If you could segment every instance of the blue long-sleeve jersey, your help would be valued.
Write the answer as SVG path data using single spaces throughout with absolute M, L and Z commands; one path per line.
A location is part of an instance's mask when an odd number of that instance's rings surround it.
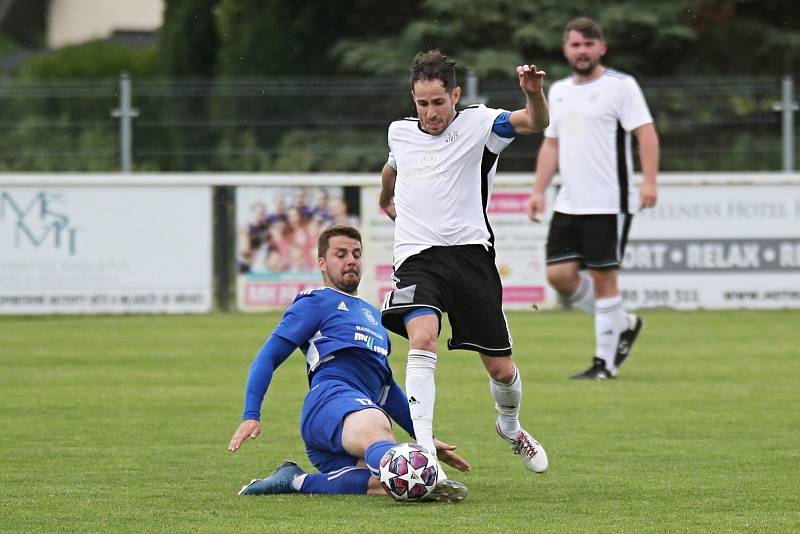
M 406 397 L 394 380 L 388 362 L 391 346 L 388 333 L 380 323 L 380 313 L 375 307 L 363 300 L 329 287 L 300 292 L 285 313 L 280 323 L 259 352 L 251 366 L 247 384 L 243 419 L 260 419 L 260 408 L 274 372 L 298 346 L 305 355 L 310 388 L 318 381 L 333 378 L 347 382 L 362 389 L 393 419 L 413 437 L 413 429 Z

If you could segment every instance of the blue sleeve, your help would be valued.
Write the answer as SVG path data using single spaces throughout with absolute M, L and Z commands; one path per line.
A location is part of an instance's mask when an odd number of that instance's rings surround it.
M 278 335 L 273 334 L 262 347 L 251 365 L 246 388 L 243 420 L 251 419 L 260 420 L 260 412 L 262 403 L 275 369 L 285 361 L 298 345 Z
M 412 438 L 415 437 L 413 427 L 413 423 L 411 418 L 406 395 L 392 378 L 387 397 L 381 408 L 409 434 Z
M 509 121 L 512 112 L 505 111 L 496 117 L 492 127 L 492 132 L 500 137 L 507 138 L 515 138 L 517 134 L 514 128 Z
M 281 321 L 272 334 L 277 335 L 292 342 L 297 346 L 301 346 L 315 335 L 320 328 L 322 303 L 318 297 L 313 294 L 300 294 L 293 303 L 285 312 Z

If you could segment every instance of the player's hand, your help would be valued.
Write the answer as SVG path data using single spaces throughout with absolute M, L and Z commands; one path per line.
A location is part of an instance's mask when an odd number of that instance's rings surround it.
M 469 471 L 470 467 L 470 464 L 455 452 L 456 446 L 447 444 L 436 438 L 434 438 L 434 444 L 437 450 L 438 459 L 450 466 L 462 471 Z
M 243 421 L 237 429 L 230 441 L 228 450 L 232 452 L 236 452 L 247 438 L 255 439 L 261 432 L 261 423 L 258 421 L 253 419 L 249 419 Z
M 527 202 L 526 208 L 528 217 L 534 222 L 538 223 L 541 219 L 541 215 L 544 213 L 546 208 L 545 197 L 543 193 L 532 193 Z
M 640 208 L 644 209 L 655 207 L 657 199 L 657 191 L 655 183 L 643 183 L 640 187 L 639 195 L 640 197 Z
M 535 65 L 521 65 L 516 68 L 519 80 L 520 88 L 527 94 L 536 93 L 543 90 L 543 79 L 546 74 L 544 71 L 537 70 Z

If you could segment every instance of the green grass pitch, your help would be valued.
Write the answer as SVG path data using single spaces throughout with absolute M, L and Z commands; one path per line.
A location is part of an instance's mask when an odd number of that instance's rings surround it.
M 310 468 L 298 433 L 298 412 L 307 387 L 303 357 L 295 353 L 278 371 L 263 406 L 264 433 L 232 455 L 226 446 L 240 419 L 244 382 L 252 358 L 279 318 L 279 314 L 175 316 L 0 317 L 0 532 L 603 532 L 800 532 L 800 310 L 711 312 L 644 311 L 645 331 L 617 381 L 587 383 L 566 378 L 589 364 L 594 340 L 591 318 L 577 312 L 509 313 L 517 362 L 524 380 L 523 423 L 546 447 L 552 464 L 544 476 L 527 472 L 494 431 L 494 411 L 484 370 L 474 353 L 442 351 L 437 376 L 436 432 L 444 440 L 455 444 L 474 467 L 468 474 L 449 473 L 470 486 L 470 496 L 460 505 L 400 505 L 385 497 L 278 496 L 241 498 L 235 492 L 251 478 L 262 477 L 287 456 Z M 394 337 L 393 365 L 399 384 L 403 384 L 406 343 Z

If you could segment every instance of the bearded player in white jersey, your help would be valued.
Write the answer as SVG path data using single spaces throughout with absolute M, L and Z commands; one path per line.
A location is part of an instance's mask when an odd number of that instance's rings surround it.
M 563 52 L 573 72 L 572 76 L 555 82 L 550 89 L 551 120 L 538 154 L 535 183 L 528 204 L 529 217 L 536 222 L 545 208 L 544 193 L 558 168 L 561 181 L 547 240 L 547 276 L 551 285 L 576 307 L 594 315 L 596 344 L 591 366 L 571 378 L 602 380 L 616 377 L 619 368 L 629 355 L 633 344 L 643 327 L 642 318 L 624 312 L 618 282 L 618 273 L 633 213 L 639 208 L 649 208 L 656 204 L 656 178 L 659 156 L 659 142 L 652 118 L 640 88 L 632 77 L 603 66 L 600 62 L 607 49 L 600 26 L 589 18 L 579 18 L 568 23 L 564 32 Z M 632 182 L 631 132 L 637 137 L 643 179 L 638 194 Z
M 549 464 L 543 447 L 520 426 L 521 376 L 511 357 L 512 340 L 502 308 L 502 285 L 495 265 L 494 236 L 486 214 L 499 154 L 516 136 L 541 132 L 549 123 L 547 103 L 543 90 L 544 73 L 531 64 L 516 67 L 519 84 L 527 99 L 526 107 L 512 112 L 476 105 L 457 111 L 461 90 L 456 84 L 455 63 L 436 50 L 417 54 L 411 67 L 411 90 L 418 117 L 394 121 L 388 129 L 389 159 L 382 172 L 380 205 L 395 222 L 394 251 L 394 290 L 387 294 L 382 311 L 382 322 L 387 329 L 410 339 L 406 378 L 406 389 L 416 441 L 434 454 L 433 423 L 438 338 L 445 312 L 453 331 L 447 347 L 478 352 L 490 378 L 489 385 L 499 414 L 495 428 L 533 472 L 544 472 Z

